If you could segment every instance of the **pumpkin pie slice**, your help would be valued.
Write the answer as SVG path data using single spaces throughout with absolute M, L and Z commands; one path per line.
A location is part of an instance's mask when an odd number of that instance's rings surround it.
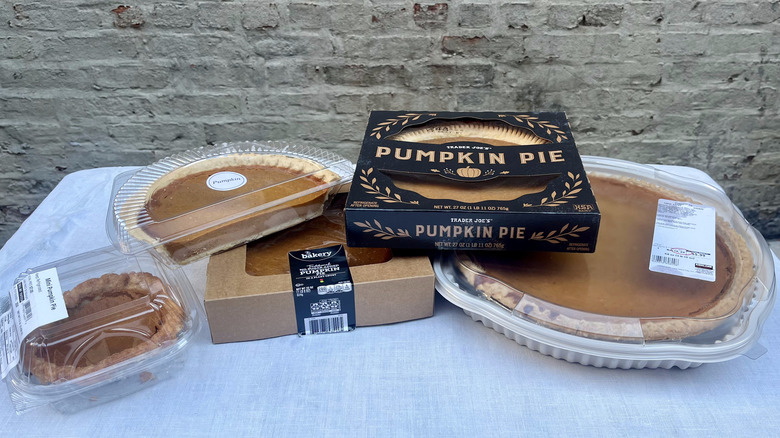
M 222 251 L 286 228 L 321 214 L 331 194 L 352 175 L 352 165 L 344 160 L 339 163 L 345 168 L 338 170 L 316 156 L 271 148 L 260 152 L 229 149 L 224 153 L 215 154 L 200 150 L 181 159 L 175 157 L 149 167 L 135 175 L 120 191 L 115 202 L 115 213 L 121 228 L 126 229 L 130 236 L 155 247 L 180 264 L 185 264 L 216 252 Z
M 476 142 L 488 144 L 495 146 L 529 145 L 547 144 L 551 142 L 527 130 L 498 121 L 460 120 L 436 120 L 422 125 L 409 127 L 388 138 L 392 140 L 431 144 L 442 144 L 454 142 Z
M 589 173 L 589 179 L 602 215 L 598 244 L 594 254 L 581 254 L 542 252 L 499 253 L 483 252 L 460 252 L 456 254 L 456 267 L 476 292 L 521 316 L 544 326 L 585 337 L 622 341 L 630 339 L 657 340 L 683 339 L 711 330 L 739 311 L 752 277 L 753 260 L 745 240 L 719 216 L 716 231 L 716 281 L 711 282 L 649 271 L 650 257 L 658 199 L 690 201 L 682 195 L 656 185 L 630 178 Z
M 36 377 L 41 384 L 59 383 L 88 375 L 157 349 L 174 343 L 184 328 L 186 315 L 179 303 L 170 295 L 167 286 L 157 277 L 144 271 L 118 274 L 108 274 L 82 282 L 63 295 L 68 312 L 68 318 L 39 328 L 32 332 L 23 343 L 23 365 L 28 372 Z

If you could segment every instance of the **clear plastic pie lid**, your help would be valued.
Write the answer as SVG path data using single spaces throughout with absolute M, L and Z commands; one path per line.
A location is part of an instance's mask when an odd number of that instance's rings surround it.
M 592 254 L 546 253 L 453 252 L 442 254 L 436 262 L 438 289 L 444 296 L 470 312 L 494 315 L 505 328 L 546 344 L 593 353 L 637 355 L 652 344 L 654 353 L 691 355 L 702 362 L 724 360 L 725 351 L 742 352 L 759 337 L 761 325 L 771 309 L 775 293 L 775 274 L 772 256 L 763 237 L 750 226 L 719 188 L 700 181 L 677 176 L 652 167 L 624 161 L 594 157 L 582 157 L 602 215 L 602 219 L 596 251 Z M 709 237 L 696 235 L 696 215 L 688 210 L 709 211 L 715 232 Z M 711 250 L 692 247 L 691 239 L 697 242 L 711 241 Z M 564 238 L 577 224 L 571 225 L 550 238 Z M 659 240 L 671 228 L 673 242 Z M 688 263 L 694 268 L 685 270 Z
M 125 255 L 112 248 L 104 248 L 31 269 L 19 276 L 12 288 L 12 301 L 18 301 L 15 311 L 17 331 L 13 337 L 6 331 L 6 340 L 15 337 L 18 343 L 18 362 L 9 369 L 6 381 L 15 409 L 20 412 L 38 406 L 57 403 L 79 397 L 98 403 L 99 388 L 115 385 L 109 392 L 114 398 L 139 389 L 168 374 L 166 368 L 181 360 L 181 354 L 199 328 L 194 291 L 181 270 L 170 269 L 150 254 Z
M 134 173 L 122 175 L 115 181 L 115 195 L 108 221 L 109 235 L 122 252 L 131 253 L 152 247 L 174 263 L 185 264 L 221 250 L 225 250 L 305 221 L 321 214 L 335 192 L 352 178 L 355 165 L 340 156 L 318 148 L 276 141 L 229 143 L 192 150 L 163 159 Z

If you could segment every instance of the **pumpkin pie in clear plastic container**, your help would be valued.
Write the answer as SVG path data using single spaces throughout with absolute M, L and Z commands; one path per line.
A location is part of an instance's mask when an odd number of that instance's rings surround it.
M 686 368 L 710 362 L 725 361 L 747 353 L 758 341 L 762 325 L 772 308 L 776 293 L 774 262 L 765 240 L 745 219 L 720 188 L 700 180 L 683 177 L 649 166 L 618 160 L 595 157 L 582 157 L 603 218 L 594 254 L 539 252 L 443 252 L 435 262 L 438 291 L 476 320 L 537 351 L 572 362 L 614 368 Z M 654 232 L 659 200 L 711 207 L 715 210 L 714 265 L 696 264 L 696 268 L 712 276 L 712 280 L 671 273 L 675 269 L 651 270 L 654 242 Z M 681 257 L 690 257 L 691 250 L 672 248 Z M 678 260 L 668 256 L 662 262 L 674 265 Z M 556 237 L 565 237 L 570 230 L 562 230 Z
M 63 412 L 73 412 L 124 396 L 175 375 L 175 370 L 183 365 L 186 351 L 199 329 L 199 318 L 194 291 L 181 269 L 171 269 L 150 252 L 126 255 L 111 247 L 85 253 L 29 270 L 18 277 L 13 289 L 26 292 L 28 302 L 33 303 L 35 291 L 23 288 L 43 278 L 49 287 L 52 306 L 56 306 L 55 295 L 61 296 L 65 310 L 61 318 L 29 329 L 19 343 L 18 362 L 8 373 L 5 380 L 16 411 L 23 412 L 39 406 L 50 405 Z M 24 304 L 25 312 L 45 313 L 31 304 Z
M 338 155 L 314 147 L 277 141 L 228 143 L 196 149 L 168 157 L 131 174 L 120 176 L 115 183 L 115 196 L 109 218 L 109 235 L 123 252 L 130 253 L 152 247 L 174 264 L 185 264 L 292 226 L 320 215 L 338 190 L 352 179 L 354 165 Z

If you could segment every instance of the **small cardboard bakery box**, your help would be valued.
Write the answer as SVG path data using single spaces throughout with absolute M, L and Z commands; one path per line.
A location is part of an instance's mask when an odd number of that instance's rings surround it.
M 291 278 L 289 274 L 258 276 L 249 275 L 246 270 L 247 245 L 211 257 L 208 265 L 205 304 L 213 343 L 221 343 L 262 339 L 298 333 Z M 412 255 L 396 253 L 388 262 L 350 267 L 354 288 L 356 325 L 360 327 L 393 323 L 432 316 L 434 300 L 434 275 L 428 256 L 420 253 Z
M 470 113 L 456 112 L 404 112 L 376 111 L 371 113 L 346 206 L 347 244 L 353 247 L 372 247 L 485 250 L 527 250 L 581 252 L 594 252 L 600 221 L 600 214 L 565 115 L 558 112 L 541 113 L 487 112 Z

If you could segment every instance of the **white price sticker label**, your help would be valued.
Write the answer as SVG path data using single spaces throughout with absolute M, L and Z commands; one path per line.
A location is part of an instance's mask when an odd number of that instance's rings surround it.
M 0 378 L 4 379 L 10 370 L 18 363 L 19 357 L 19 341 L 17 332 L 8 297 L 0 297 Z
M 714 208 L 690 203 L 660 199 L 658 205 L 654 230 L 649 269 L 656 272 L 713 282 L 716 280 L 716 213 Z
M 0 327 L 3 346 L 2 371 L 3 377 L 18 363 L 19 346 L 29 333 L 39 327 L 68 317 L 67 309 L 65 304 L 62 290 L 56 268 L 45 269 L 26 276 L 14 284 L 9 294 L 10 302 L 10 309 L 0 315 Z

